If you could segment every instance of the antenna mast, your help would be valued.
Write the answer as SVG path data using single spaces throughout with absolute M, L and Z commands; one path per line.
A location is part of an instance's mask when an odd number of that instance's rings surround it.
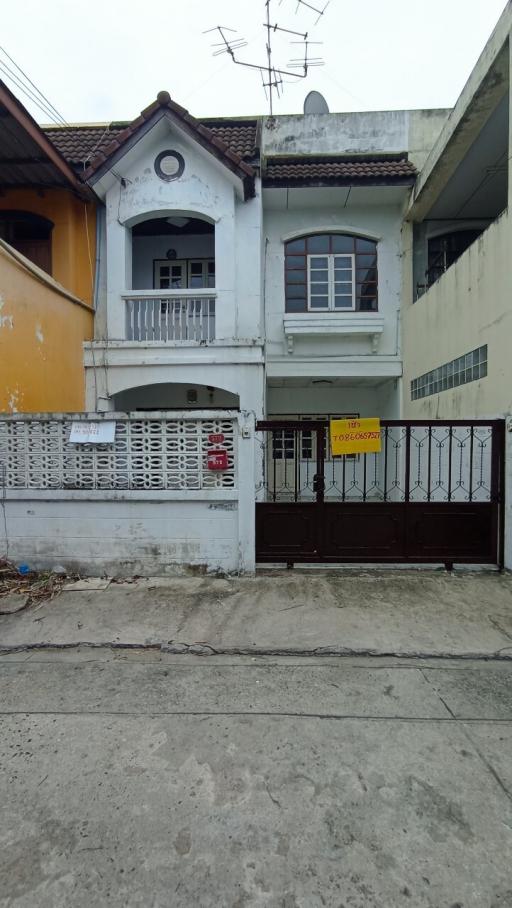
M 266 31 L 266 63 L 251 63 L 237 58 L 237 52 L 242 48 L 247 46 L 247 41 L 240 37 L 232 37 L 226 33 L 236 34 L 235 30 L 224 26 L 216 26 L 207 32 L 218 32 L 221 41 L 213 44 L 213 55 L 228 54 L 234 63 L 245 67 L 258 70 L 261 75 L 264 90 L 269 103 L 270 120 L 273 121 L 274 94 L 280 97 L 284 82 L 283 77 L 289 77 L 295 79 L 306 79 L 310 67 L 323 65 L 323 60 L 319 57 L 309 57 L 309 47 L 321 43 L 309 41 L 308 32 L 301 32 L 280 26 L 276 21 L 273 25 L 271 18 L 271 5 L 275 0 L 264 0 L 265 12 L 265 21 L 262 25 Z M 303 47 L 303 56 L 295 58 L 289 61 L 286 69 L 279 65 L 275 66 L 273 60 L 272 36 L 277 32 L 301 39 L 290 43 Z M 303 7 L 318 14 L 315 25 L 324 14 L 329 1 L 322 8 L 318 8 L 305 0 L 296 0 L 297 4 L 296 12 Z

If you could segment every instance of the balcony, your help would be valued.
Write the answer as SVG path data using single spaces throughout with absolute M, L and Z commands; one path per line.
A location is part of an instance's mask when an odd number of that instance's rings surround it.
M 160 291 L 154 290 L 136 291 L 123 295 L 125 306 L 126 340 L 131 341 L 169 343 L 195 342 L 201 344 L 205 344 L 215 340 L 215 316 L 216 294 L 210 290 L 192 290 Z
M 371 312 L 313 312 L 290 314 L 285 315 L 283 321 L 284 332 L 286 337 L 288 353 L 293 353 L 295 337 L 324 337 L 337 335 L 370 336 L 373 354 L 377 352 L 379 341 L 384 329 L 384 318 L 377 313 Z

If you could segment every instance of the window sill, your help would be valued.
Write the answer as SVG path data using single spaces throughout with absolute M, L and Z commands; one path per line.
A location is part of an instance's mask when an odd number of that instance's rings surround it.
M 384 318 L 378 313 L 348 311 L 350 312 L 313 312 L 286 314 L 283 320 L 284 329 L 289 353 L 293 352 L 294 337 L 300 336 L 345 335 L 362 336 L 372 336 L 372 352 L 377 353 L 378 343 L 384 327 Z

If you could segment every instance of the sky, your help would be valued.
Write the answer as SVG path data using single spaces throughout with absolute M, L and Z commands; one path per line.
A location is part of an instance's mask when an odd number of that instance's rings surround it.
M 230 27 L 249 44 L 238 52 L 239 59 L 258 64 L 265 62 L 264 0 L 121 0 L 88 0 L 84 4 L 69 0 L 18 0 L 3 5 L 0 44 L 70 123 L 132 119 L 164 89 L 195 116 L 249 116 L 269 112 L 258 71 L 235 65 L 227 56 L 213 56 L 212 43 L 219 38 L 203 32 L 218 25 Z M 331 0 L 322 18 L 293 0 L 271 0 L 271 21 L 324 43 L 311 47 L 311 55 L 323 57 L 325 66 L 311 69 L 305 80 L 290 80 L 274 107 L 274 113 L 301 113 L 306 94 L 313 89 L 322 92 L 332 112 L 453 106 L 504 7 L 504 0 Z M 276 33 L 273 37 L 274 62 L 284 66 L 303 49 L 289 43 L 296 38 Z M 0 75 L 41 124 L 50 121 L 4 75 Z M 326 0 L 308 0 L 321 9 Z M 0 62 L 13 68 L 3 53 Z

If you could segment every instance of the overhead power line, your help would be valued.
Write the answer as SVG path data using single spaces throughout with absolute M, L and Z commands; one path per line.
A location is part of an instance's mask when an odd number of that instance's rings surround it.
M 65 119 L 47 97 L 37 86 L 24 70 L 19 66 L 6 49 L 0 46 L 0 52 L 11 62 L 18 72 L 12 69 L 5 61 L 0 59 L 0 71 L 28 98 L 33 102 L 44 115 L 57 125 L 68 125 Z

